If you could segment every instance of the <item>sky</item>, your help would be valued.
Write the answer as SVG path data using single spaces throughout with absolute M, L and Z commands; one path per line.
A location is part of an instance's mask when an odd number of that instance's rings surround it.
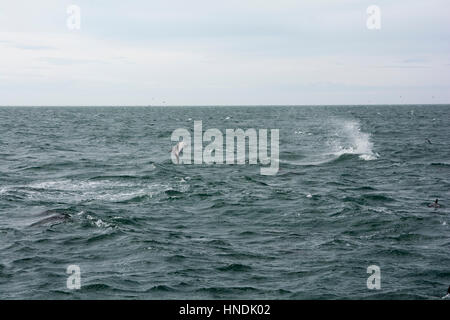
M 66 0 L 14 1 L 0 0 L 0 106 L 15 105 L 83 106 L 98 105 L 245 105 L 408 104 L 450 103 L 450 2 L 446 0 L 275 0 L 188 0 Z M 380 8 L 380 29 L 369 29 L 366 22 L 372 16 L 365 11 L 371 4 Z M 80 29 L 67 27 L 71 15 L 67 10 L 72 4 L 80 8 Z

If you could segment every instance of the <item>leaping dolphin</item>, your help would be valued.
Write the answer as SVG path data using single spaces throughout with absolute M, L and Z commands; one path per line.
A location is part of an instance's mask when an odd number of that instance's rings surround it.
M 172 148 L 171 153 L 175 156 L 177 160 L 177 164 L 179 164 L 179 155 L 182 151 L 185 145 L 185 143 L 184 141 L 180 141 Z

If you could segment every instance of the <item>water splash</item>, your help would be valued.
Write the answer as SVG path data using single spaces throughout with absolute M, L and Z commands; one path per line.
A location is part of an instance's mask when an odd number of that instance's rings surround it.
M 337 121 L 336 132 L 330 143 L 333 149 L 333 154 L 338 157 L 344 154 L 358 154 L 360 159 L 368 161 L 377 159 L 379 155 L 373 152 L 373 144 L 370 139 L 370 134 L 361 131 L 359 122 L 346 120 L 342 121 Z
M 361 131 L 359 122 L 355 120 L 348 120 L 337 119 L 321 123 L 320 126 L 313 128 L 314 132 L 296 130 L 294 133 L 296 135 L 301 133 L 302 137 L 298 145 L 300 148 L 292 152 L 289 160 L 281 160 L 282 163 L 287 163 L 293 165 L 314 165 L 321 165 L 327 163 L 333 162 L 339 159 L 344 155 L 358 155 L 359 159 L 367 161 L 376 159 L 380 156 L 373 151 L 374 146 L 371 140 L 371 134 Z M 291 159 L 298 156 L 303 158 L 299 161 L 291 161 Z M 309 132 L 306 134 L 303 132 Z
M 165 184 L 149 182 L 124 182 L 108 180 L 96 181 L 81 180 L 61 179 L 63 180 L 45 181 L 22 185 L 12 186 L 7 191 L 16 192 L 20 191 L 29 199 L 34 200 L 55 201 L 53 200 L 75 203 L 87 201 L 125 202 L 140 197 L 146 197 L 151 198 L 163 193 L 171 184 Z

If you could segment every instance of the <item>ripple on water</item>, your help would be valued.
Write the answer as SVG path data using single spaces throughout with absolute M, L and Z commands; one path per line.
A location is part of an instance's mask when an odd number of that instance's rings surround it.
M 448 288 L 449 244 L 447 175 L 450 133 L 445 121 L 432 121 L 433 115 L 440 114 L 442 119 L 449 119 L 449 106 L 324 106 L 304 107 L 150 108 L 0 108 L 0 133 L 3 157 L 0 162 L 0 298 L 68 299 L 129 298 L 197 298 L 326 299 L 405 298 L 432 299 L 442 297 Z M 223 120 L 234 128 L 280 128 L 280 170 L 276 176 L 261 176 L 257 165 L 173 165 L 169 157 L 171 131 L 186 119 L 204 120 L 204 128 L 227 128 Z M 365 283 L 368 264 L 379 264 L 386 278 L 384 290 L 368 293 Z M 83 289 L 73 293 L 65 289 L 67 264 L 79 264 L 83 271 Z M 32 223 L 48 218 L 49 212 L 41 216 L 34 215 L 48 210 L 71 216 L 62 223 L 27 227 Z M 435 210 L 427 207 L 437 197 L 444 207 Z M 191 131 L 192 120 L 183 125 Z M 424 142 L 424 132 L 433 144 Z

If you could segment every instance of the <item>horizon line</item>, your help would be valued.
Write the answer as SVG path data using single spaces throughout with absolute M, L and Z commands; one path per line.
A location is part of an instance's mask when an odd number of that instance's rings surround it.
M 183 105 L 179 104 L 173 105 L 109 105 L 0 105 L 0 108 L 17 107 L 31 108 L 36 107 L 59 107 L 63 108 L 78 107 L 142 107 L 298 107 L 341 106 L 390 106 L 441 106 L 450 105 L 450 101 L 449 103 L 399 103 L 367 104 L 189 104 Z

